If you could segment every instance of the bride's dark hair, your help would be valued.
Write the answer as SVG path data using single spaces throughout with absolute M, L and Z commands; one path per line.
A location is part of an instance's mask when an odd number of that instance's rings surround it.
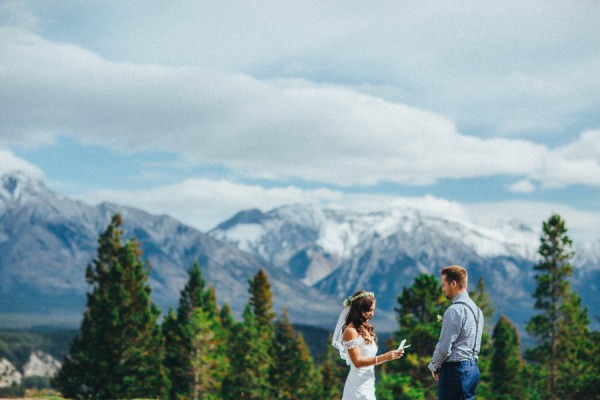
M 371 343 L 371 339 L 372 337 L 376 343 L 377 341 L 377 337 L 374 331 L 374 327 L 369 322 L 364 315 L 373 307 L 375 300 L 371 294 L 363 297 L 357 298 L 351 302 L 349 312 L 342 330 L 343 331 L 351 322 L 357 331 L 363 338 L 367 344 Z M 366 292 L 363 290 L 359 290 L 352 295 L 351 298 L 355 297 Z

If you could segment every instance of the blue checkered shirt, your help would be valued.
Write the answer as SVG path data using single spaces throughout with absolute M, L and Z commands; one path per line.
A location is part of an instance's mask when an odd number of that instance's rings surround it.
M 444 362 L 449 362 L 464 361 L 473 359 L 477 359 L 480 350 L 484 319 L 481 311 L 470 298 L 466 291 L 460 293 L 452 300 L 452 304 L 446 311 L 443 316 L 442 327 L 439 340 L 437 344 L 431 361 L 428 366 L 431 371 L 437 371 Z M 467 303 L 472 309 L 478 320 L 478 327 L 476 330 L 476 323 L 474 315 L 466 305 L 462 304 L 455 304 L 459 302 Z

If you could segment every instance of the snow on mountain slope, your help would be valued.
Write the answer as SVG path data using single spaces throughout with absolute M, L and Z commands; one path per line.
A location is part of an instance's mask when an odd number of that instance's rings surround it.
M 438 274 L 441 267 L 456 263 L 469 268 L 472 288 L 482 276 L 500 312 L 505 312 L 519 322 L 523 323 L 533 311 L 532 293 L 535 285 L 532 266 L 539 260 L 537 253 L 540 231 L 516 221 L 497 227 L 485 227 L 468 220 L 402 206 L 378 210 L 363 211 L 356 209 L 326 208 L 315 205 L 300 204 L 281 207 L 265 213 L 257 210 L 243 211 L 210 231 L 209 235 L 234 244 L 256 255 L 323 292 L 341 298 L 360 288 L 374 290 L 379 296 L 378 304 L 382 309 L 392 310 L 396 305 L 396 297 L 419 273 Z M 576 249 L 574 285 L 594 311 L 599 308 L 592 300 L 598 290 L 600 245 L 584 244 Z M 591 282 L 580 280 L 584 273 L 591 277 Z
M 532 228 L 508 226 L 496 229 L 477 226 L 471 222 L 448 219 L 426 214 L 418 210 L 407 208 L 399 208 L 370 212 L 323 208 L 313 205 L 293 205 L 276 209 L 264 214 L 256 210 L 240 213 L 208 233 L 212 236 L 235 244 L 240 248 L 252 252 L 282 268 L 289 269 L 288 260 L 300 251 L 308 247 L 314 247 L 320 249 L 322 253 L 327 254 L 339 264 L 354 257 L 360 247 L 367 247 L 375 240 L 380 240 L 401 234 L 405 240 L 398 245 L 414 253 L 427 249 L 427 234 L 446 237 L 462 244 L 481 257 L 518 257 L 531 260 L 536 254 L 538 235 Z M 254 217 L 250 222 L 246 217 L 247 213 L 252 213 Z M 337 268 L 328 269 L 327 274 L 316 274 L 324 277 Z

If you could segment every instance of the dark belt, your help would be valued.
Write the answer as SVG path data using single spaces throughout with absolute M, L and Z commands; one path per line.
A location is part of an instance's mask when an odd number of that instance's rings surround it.
M 443 365 L 447 364 L 448 365 L 470 365 L 477 364 L 477 359 L 469 359 L 471 360 L 455 361 L 448 361 L 443 363 Z

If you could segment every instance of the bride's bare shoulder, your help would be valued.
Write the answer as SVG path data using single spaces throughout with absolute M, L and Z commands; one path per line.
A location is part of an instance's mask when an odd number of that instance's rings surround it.
M 351 322 L 348 326 L 346 326 L 343 332 L 343 340 L 348 341 L 352 340 L 358 337 L 359 335 L 358 331 L 356 329 Z

